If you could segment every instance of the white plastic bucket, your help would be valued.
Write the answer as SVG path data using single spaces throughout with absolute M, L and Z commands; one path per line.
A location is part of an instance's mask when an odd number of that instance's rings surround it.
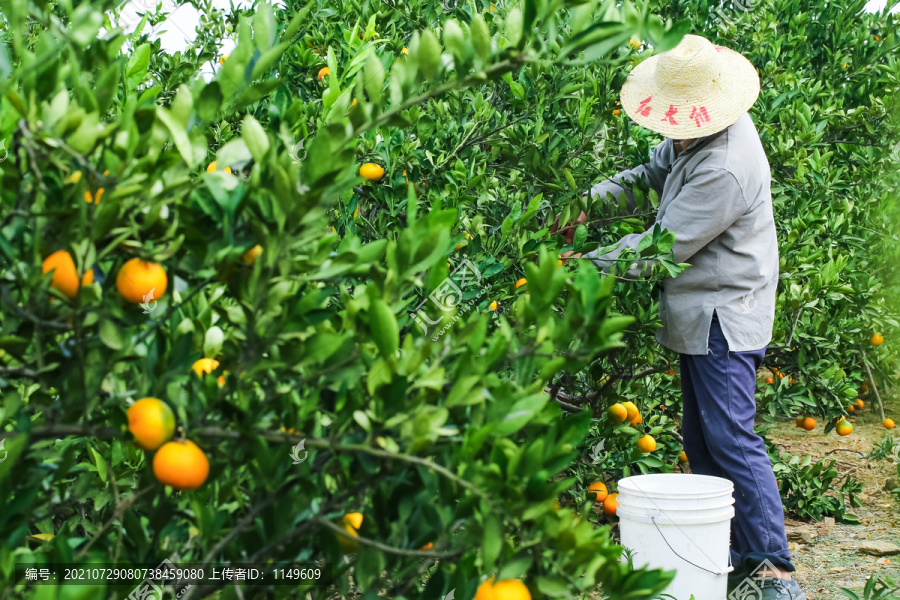
M 681 600 L 725 600 L 727 593 L 727 575 L 732 569 L 729 565 L 730 524 L 734 515 L 732 482 L 723 478 L 689 474 L 654 474 L 629 477 L 618 481 L 619 492 L 617 514 L 620 520 L 621 545 L 631 551 L 634 566 L 677 571 L 676 577 L 664 593 Z

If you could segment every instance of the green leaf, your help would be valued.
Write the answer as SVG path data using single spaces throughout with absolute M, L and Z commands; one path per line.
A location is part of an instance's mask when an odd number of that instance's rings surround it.
M 164 124 L 171 134 L 176 148 L 184 161 L 189 167 L 194 168 L 198 161 L 195 159 L 194 154 L 193 146 L 184 127 L 179 124 L 177 119 L 173 117 L 171 112 L 162 106 L 157 109 L 157 115 L 160 121 Z
M 220 87 L 218 82 L 214 81 L 203 87 L 200 94 L 197 105 L 197 112 L 199 117 L 207 122 L 215 121 L 222 104 L 223 99 Z
M 523 16 L 521 11 L 518 7 L 511 9 L 507 15 L 506 24 L 506 37 L 511 46 L 518 47 L 523 38 L 522 39 L 523 27 Z
M 471 39 L 475 52 L 479 59 L 486 62 L 490 56 L 492 51 L 491 44 L 491 36 L 487 25 L 481 14 L 477 14 L 471 21 L 469 25 Z
M 430 80 L 434 78 L 439 70 L 441 59 L 441 47 L 437 39 L 430 30 L 426 30 L 420 37 L 418 51 L 416 55 L 418 66 L 426 80 Z
M 291 45 L 287 42 L 283 42 L 271 48 L 265 50 L 253 66 L 251 77 L 254 80 L 262 79 L 272 67 L 281 57 L 286 49 Z
M 104 484 L 107 480 L 107 466 L 106 462 L 99 452 L 89 445 L 88 447 L 95 465 L 97 469 L 99 475 Z
M 151 53 L 151 49 L 150 44 L 146 43 L 137 47 L 126 63 L 125 73 L 126 85 L 129 90 L 133 89 L 138 85 L 143 82 L 147 74 Z
M 4 448 L 0 451 L 0 455 L 5 458 L 0 464 L 0 484 L 2 484 L 13 469 L 17 463 L 18 459 L 26 447 L 28 441 L 26 435 L 16 435 L 15 437 L 9 438 L 4 438 L 3 443 Z
M 236 139 L 230 141 L 220 148 L 217 154 L 217 165 L 220 170 L 227 166 L 231 167 L 244 165 L 251 160 L 252 155 L 244 139 Z
M 587 238 L 588 232 L 586 225 L 584 223 L 580 223 L 576 228 L 575 234 L 573 240 L 573 247 L 577 249 L 581 248 L 584 244 Z
M 256 11 L 253 18 L 253 34 L 254 42 L 257 48 L 261 53 L 270 48 L 275 41 L 276 31 L 276 27 L 275 20 L 272 8 L 267 2 L 263 2 L 256 5 Z
M 545 576 L 536 578 L 535 582 L 539 591 L 549 597 L 554 598 L 563 598 L 570 597 L 570 586 L 565 580 L 558 576 Z
M 485 517 L 483 532 L 482 553 L 482 562 L 487 567 L 491 567 L 499 556 L 502 544 L 502 533 L 499 518 L 495 513 L 488 513 Z
M 254 160 L 258 163 L 262 162 L 270 146 L 268 136 L 263 128 L 257 120 L 251 115 L 247 114 L 244 118 L 242 124 L 242 136 L 250 153 Z
M 365 69 L 365 88 L 371 103 L 376 104 L 381 100 L 385 77 L 385 70 L 381 61 L 373 51 L 366 60 Z
M 385 301 L 380 298 L 377 298 L 371 301 L 371 305 L 369 311 L 369 325 L 372 332 L 373 340 L 384 358 L 392 357 L 399 348 L 399 331 L 397 322 L 395 317 Z
M 206 357 L 214 357 L 220 354 L 222 345 L 224 341 L 224 332 L 217 326 L 211 326 L 206 332 L 204 340 L 203 352 Z

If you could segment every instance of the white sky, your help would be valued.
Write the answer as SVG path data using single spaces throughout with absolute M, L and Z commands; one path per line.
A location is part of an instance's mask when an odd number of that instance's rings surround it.
M 869 12 L 876 12 L 884 9 L 887 5 L 887 0 L 871 0 L 866 4 L 865 10 Z M 900 3 L 891 10 L 892 14 L 900 11 Z
M 154 28 L 151 39 L 160 39 L 163 51 L 172 54 L 185 49 L 196 37 L 196 28 L 200 23 L 200 14 L 191 4 L 185 4 L 178 7 L 165 21 Z M 129 0 L 122 9 L 119 24 L 126 32 L 131 32 L 141 19 L 136 14 L 155 10 L 158 1 L 165 7 L 168 3 L 174 5 L 171 0 Z M 229 11 L 233 1 L 236 8 L 252 8 L 254 0 L 214 0 L 213 5 L 218 9 Z M 869 12 L 881 11 L 887 4 L 887 0 L 871 0 L 864 9 Z M 236 45 L 234 40 L 224 39 L 221 51 L 222 55 L 228 55 Z M 208 81 L 213 75 L 213 65 L 206 65 L 200 73 Z M 891 11 L 893 13 L 900 11 L 900 3 Z M 276 0 L 274 4 L 283 6 L 282 1 Z

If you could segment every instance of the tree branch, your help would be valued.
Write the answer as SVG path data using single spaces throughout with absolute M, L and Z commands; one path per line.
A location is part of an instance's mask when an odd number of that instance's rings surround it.
M 460 551 L 449 553 L 441 553 L 432 551 L 404 549 L 386 545 L 374 540 L 361 536 L 353 536 L 348 533 L 342 528 L 328 520 L 321 517 L 315 517 L 314 521 L 318 524 L 333 531 L 343 538 L 361 543 L 361 544 L 373 547 L 386 553 L 405 556 L 413 556 L 437 558 L 453 558 L 463 553 Z
M 878 403 L 882 422 L 885 420 L 885 415 L 883 403 L 876 385 L 870 368 L 868 364 L 866 354 L 864 349 L 860 348 L 864 365 L 874 393 Z

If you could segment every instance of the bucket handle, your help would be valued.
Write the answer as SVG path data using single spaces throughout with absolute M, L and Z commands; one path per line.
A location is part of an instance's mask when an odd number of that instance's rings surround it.
M 679 558 L 685 562 L 699 569 L 717 576 L 720 576 L 732 571 L 734 567 L 730 567 L 726 572 L 718 571 L 712 571 L 696 564 L 688 560 L 676 552 L 669 543 L 660 529 L 656 521 L 656 516 L 651 514 L 650 518 L 662 538 L 671 551 Z

